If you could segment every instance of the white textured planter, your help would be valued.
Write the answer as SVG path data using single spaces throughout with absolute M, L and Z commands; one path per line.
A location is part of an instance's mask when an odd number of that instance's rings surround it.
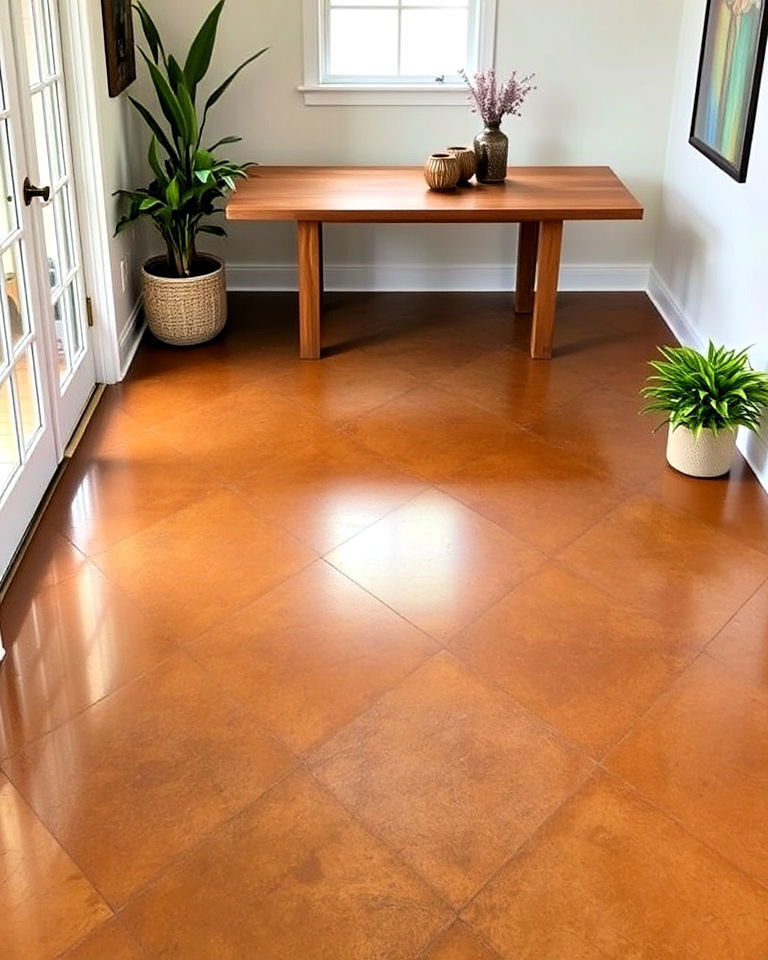
M 171 278 L 159 276 L 152 272 L 152 266 L 164 262 L 163 258 L 153 258 L 146 263 L 142 270 L 145 312 L 150 330 L 159 340 L 172 345 L 193 345 L 206 342 L 220 333 L 226 322 L 227 313 L 225 272 L 223 261 L 206 253 L 201 259 L 209 260 L 217 265 L 216 269 L 204 275 L 188 278 Z
M 729 472 L 734 462 L 737 436 L 736 432 L 727 429 L 716 432 L 707 429 L 703 431 L 697 441 L 693 432 L 686 427 L 680 426 L 674 429 L 670 423 L 666 455 L 668 463 L 675 469 L 684 474 L 695 477 L 704 478 L 719 477 Z

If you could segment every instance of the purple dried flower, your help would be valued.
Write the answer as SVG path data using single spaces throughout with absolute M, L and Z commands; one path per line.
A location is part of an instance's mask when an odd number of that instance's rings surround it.
M 473 105 L 472 110 L 480 115 L 485 123 L 499 123 L 504 115 L 520 116 L 523 102 L 536 87 L 532 83 L 534 74 L 519 78 L 515 70 L 506 81 L 500 83 L 495 70 L 492 68 L 476 74 L 471 80 L 464 71 L 460 71 L 460 75 L 467 85 L 470 92 L 469 102 Z

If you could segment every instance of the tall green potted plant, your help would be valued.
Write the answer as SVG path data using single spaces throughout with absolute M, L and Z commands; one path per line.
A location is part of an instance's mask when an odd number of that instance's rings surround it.
M 266 47 L 246 59 L 207 97 L 201 115 L 197 105 L 199 87 L 209 70 L 224 0 L 219 0 L 194 38 L 183 65 L 171 54 L 167 54 L 155 22 L 141 2 L 135 4 L 149 51 L 139 48 L 149 72 L 161 112 L 155 113 L 132 97 L 130 101 L 145 121 L 151 133 L 148 157 L 154 177 L 147 187 L 118 191 L 129 207 L 117 226 L 118 233 L 139 220 L 149 219 L 162 237 L 168 253 L 147 261 L 142 270 L 145 311 L 151 332 L 161 340 L 178 346 L 206 342 L 219 333 L 226 322 L 226 287 L 223 261 L 213 255 L 197 253 L 198 235 L 226 236 L 224 228 L 208 220 L 223 209 L 217 206 L 235 187 L 237 179 L 247 176 L 247 166 L 219 157 L 220 148 L 239 141 L 239 137 L 227 136 L 210 145 L 205 145 L 205 131 L 210 112 L 242 69 L 265 52 Z
M 669 424 L 667 455 L 668 463 L 680 472 L 694 477 L 716 477 L 728 473 L 734 461 L 738 427 L 744 427 L 755 432 L 759 430 L 768 401 L 768 375 L 751 368 L 746 350 L 737 351 L 715 346 L 710 341 L 706 355 L 688 347 L 658 347 L 663 359 L 649 363 L 654 372 L 643 391 L 643 395 L 650 403 L 642 412 L 657 412 L 667 415 L 662 425 Z

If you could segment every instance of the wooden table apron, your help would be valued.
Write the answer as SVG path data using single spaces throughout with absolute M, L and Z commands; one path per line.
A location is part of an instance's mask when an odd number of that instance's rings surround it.
M 531 354 L 535 359 L 549 359 L 552 353 L 563 231 L 566 220 L 638 220 L 643 218 L 643 208 L 609 167 L 510 167 L 505 184 L 475 185 L 439 194 L 426 188 L 421 167 L 255 167 L 253 174 L 239 184 L 226 209 L 228 220 L 274 221 L 287 220 L 297 221 L 300 351 L 302 359 L 320 358 L 323 280 L 322 223 L 519 223 L 520 231 L 514 312 L 533 315 Z

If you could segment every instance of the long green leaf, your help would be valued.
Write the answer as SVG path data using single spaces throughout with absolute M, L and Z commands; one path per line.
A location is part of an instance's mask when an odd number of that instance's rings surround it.
M 225 0 L 219 0 L 206 19 L 192 43 L 184 67 L 184 74 L 193 99 L 199 82 L 203 79 L 209 68 L 215 43 L 219 20 Z
M 179 157 L 176 150 L 163 130 L 146 107 L 132 97 L 128 97 L 134 107 L 141 115 L 158 141 L 166 151 L 174 164 L 179 164 Z
M 158 29 L 148 12 L 141 2 L 136 2 L 132 7 L 138 12 L 141 22 L 143 31 L 153 57 L 154 62 L 158 64 L 160 55 L 165 61 L 165 53 Z
M 149 164 L 160 183 L 164 183 L 168 180 L 165 176 L 164 171 L 159 159 L 158 152 L 158 144 L 157 137 L 153 135 L 151 139 L 148 155 Z
M 185 119 L 177 98 L 166 79 L 158 68 L 151 60 L 144 51 L 140 50 L 147 64 L 162 111 L 171 126 L 174 136 L 180 139 L 185 139 Z

